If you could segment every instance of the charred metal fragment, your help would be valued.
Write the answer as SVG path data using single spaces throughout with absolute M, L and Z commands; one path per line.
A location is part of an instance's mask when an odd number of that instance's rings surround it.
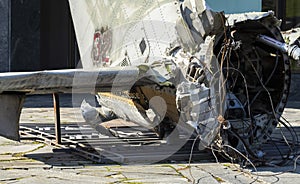
M 166 131 L 181 129 L 188 131 L 190 135 L 200 139 L 199 148 L 209 148 L 213 146 L 228 154 L 235 152 L 230 147 L 254 158 L 260 158 L 264 153 L 262 145 L 266 142 L 277 125 L 287 101 L 290 83 L 290 67 L 289 56 L 295 59 L 299 59 L 299 42 L 288 45 L 284 41 L 279 28 L 280 23 L 272 12 L 262 13 L 250 13 L 226 15 L 221 12 L 217 12 L 205 7 L 205 1 L 186 0 L 178 2 L 159 0 L 157 4 L 141 1 L 129 5 L 134 8 L 128 9 L 114 1 L 107 3 L 101 3 L 99 10 L 109 7 L 116 10 L 118 16 L 110 17 L 106 20 L 107 16 L 98 10 L 96 17 L 92 17 L 93 23 L 87 27 L 106 27 L 110 30 L 112 37 L 109 44 L 111 50 L 107 53 L 107 57 L 112 58 L 111 66 L 117 66 L 124 62 L 124 53 L 126 53 L 126 58 L 130 58 L 130 64 L 138 69 L 137 79 L 121 90 L 113 87 L 111 91 L 106 93 L 98 93 L 98 100 L 101 105 L 112 110 L 117 117 L 130 121 L 153 130 L 162 138 Z M 71 8 L 74 16 L 75 28 L 79 26 L 76 17 L 83 15 L 76 8 L 78 4 L 70 0 Z M 89 59 L 84 59 L 83 63 L 86 67 L 91 65 Z M 84 34 L 77 28 L 77 37 L 81 38 Z M 83 43 L 80 50 L 87 50 Z M 124 23 L 130 20 L 130 24 Z M 118 75 L 114 81 L 118 81 Z

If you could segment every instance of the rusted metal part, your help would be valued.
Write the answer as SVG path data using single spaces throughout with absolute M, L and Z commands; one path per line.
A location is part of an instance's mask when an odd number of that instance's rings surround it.
M 28 136 L 31 140 L 34 139 L 37 141 L 40 141 L 46 144 L 57 147 L 63 149 L 69 149 L 74 150 L 73 154 L 77 154 L 82 157 L 96 162 L 98 163 L 102 163 L 103 161 L 103 157 L 100 155 L 93 154 L 83 150 L 83 149 L 85 146 L 84 145 L 72 140 L 63 138 L 63 140 L 66 145 L 62 144 L 58 144 L 55 139 L 56 138 L 55 135 L 54 135 L 33 129 L 28 127 L 22 126 L 20 126 L 21 136 L 23 136 L 24 139 L 28 139 Z
M 61 144 L 61 126 L 60 111 L 60 107 L 59 94 L 55 93 L 53 93 L 53 100 L 54 112 L 55 126 L 55 130 L 56 142 L 57 144 Z
M 55 138 L 55 127 L 50 124 L 43 124 L 37 125 L 27 124 L 23 124 L 20 128 L 21 139 L 35 139 L 54 146 L 64 149 L 69 149 L 73 150 L 73 153 L 98 163 L 110 163 L 114 162 L 121 163 L 149 163 L 151 160 L 158 161 L 165 159 L 165 161 L 185 161 L 190 155 L 190 145 L 195 140 L 190 140 L 188 144 L 176 153 L 173 155 L 168 155 L 167 150 L 171 148 L 171 146 L 166 144 L 166 142 L 158 139 L 156 135 L 144 129 L 144 133 L 139 136 L 126 136 L 118 138 L 104 136 L 100 134 L 91 127 L 87 125 L 68 124 L 62 126 L 62 143 L 60 144 L 56 143 Z M 195 149 L 192 158 L 194 160 L 212 160 L 213 156 L 208 152 Z M 130 129 L 126 127 L 118 127 L 118 131 L 126 133 L 133 132 Z
M 63 136 L 61 144 L 57 144 L 55 140 L 55 127 L 51 124 L 41 124 L 37 125 L 29 124 L 21 124 L 20 131 L 21 139 L 26 140 L 34 140 L 41 141 L 47 144 L 66 150 L 72 150 L 72 153 L 77 154 L 82 157 L 93 161 L 97 163 L 112 163 L 112 161 L 120 163 L 147 163 L 150 159 L 159 160 L 159 157 L 163 158 L 164 153 L 163 150 L 168 149 L 168 145 L 165 144 L 164 141 L 158 140 L 154 133 L 145 131 L 143 136 L 128 137 L 118 138 L 105 136 L 101 135 L 91 127 L 86 125 L 71 124 L 63 125 L 62 128 L 62 134 Z M 288 141 L 292 141 L 292 137 L 287 129 L 283 128 L 276 128 L 274 133 L 271 137 L 272 141 L 270 140 L 263 144 L 262 152 L 270 156 L 265 158 L 265 161 L 270 161 L 274 164 L 282 161 L 283 157 L 288 154 L 290 150 L 290 146 L 293 146 L 299 150 L 300 144 L 288 145 L 281 139 L 283 133 Z M 186 161 L 190 154 L 190 144 L 195 140 L 189 140 L 189 143 L 176 153 L 174 155 L 170 155 L 165 161 Z M 192 159 L 194 161 L 214 160 L 212 153 L 209 151 L 199 151 L 195 148 Z M 131 132 L 127 126 L 122 125 L 121 127 L 118 127 L 118 131 Z M 299 127 L 294 130 L 299 135 L 300 134 Z M 158 148 L 165 147 L 165 149 L 161 150 Z M 129 141 L 131 146 L 126 145 Z

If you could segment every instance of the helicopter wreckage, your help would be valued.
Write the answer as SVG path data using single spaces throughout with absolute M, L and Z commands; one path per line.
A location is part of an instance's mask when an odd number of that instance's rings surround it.
M 177 151 L 181 146 L 177 140 L 181 131 L 200 141 L 198 145 L 199 149 L 216 148 L 229 155 L 238 152 L 246 153 L 252 158 L 258 159 L 264 157 L 263 143 L 267 141 L 278 124 L 288 99 L 291 78 L 290 59 L 299 60 L 300 54 L 299 39 L 290 44 L 286 44 L 279 29 L 280 22 L 272 12 L 260 13 L 250 13 L 226 15 L 222 12 L 216 12 L 206 7 L 205 1 L 186 0 L 182 1 L 165 0 L 149 1 L 101 1 L 85 1 L 69 0 L 70 7 L 82 63 L 83 69 L 69 70 L 1 74 L 0 83 L 0 90 L 4 95 L 3 104 L 7 104 L 7 108 L 0 108 L 2 122 L 10 131 L 0 129 L 0 134 L 14 139 L 18 139 L 18 118 L 12 120 L 10 117 L 19 117 L 24 94 L 36 94 L 54 92 L 95 92 L 101 108 L 97 109 L 84 101 L 81 107 L 83 116 L 87 122 L 103 134 L 115 135 L 119 133 L 105 127 L 103 123 L 118 118 L 130 121 L 155 132 L 159 138 L 178 144 Z M 5 95 L 13 95 L 16 91 L 18 99 L 15 105 Z M 12 121 L 17 122 L 12 129 Z
M 134 82 L 124 84 L 124 89 L 112 87 L 110 92 L 98 93 L 97 97 L 101 107 L 99 112 L 92 108 L 87 103 L 83 102 L 82 111 L 84 118 L 101 132 L 116 134 L 100 124 L 115 118 L 120 118 L 133 122 L 156 132 L 161 139 L 172 134 L 179 136 L 177 128 L 189 132 L 190 136 L 200 138 L 199 148 L 216 147 L 231 153 L 234 149 L 258 159 L 264 156 L 262 145 L 267 141 L 278 124 L 288 98 L 291 77 L 290 58 L 298 60 L 300 55 L 299 41 L 289 45 L 285 43 L 279 29 L 280 21 L 275 18 L 273 12 L 261 13 L 249 13 L 224 16 L 224 12 L 215 12 L 205 7 L 204 1 L 170 1 L 163 5 L 161 1 L 154 3 L 138 3 L 137 7 L 147 7 L 149 11 L 140 11 L 137 16 L 138 9 L 123 17 L 130 25 L 114 25 L 115 20 L 102 24 L 107 16 L 101 16 L 101 7 L 95 15 L 100 23 L 101 28 L 94 33 L 93 48 L 90 48 L 92 55 L 92 67 L 101 67 L 122 66 L 125 72 L 127 67 L 135 66 L 140 71 Z M 70 1 L 73 13 L 76 31 L 76 20 L 77 4 Z M 115 2 L 104 2 L 98 7 L 105 6 L 115 7 Z M 115 77 L 115 81 L 122 80 L 122 77 Z M 122 20 L 122 16 L 116 13 L 116 17 Z M 128 6 L 120 3 L 119 8 Z M 157 13 L 161 19 L 157 22 Z M 75 32 L 80 36 L 80 32 Z M 117 43 L 118 48 L 114 47 Z

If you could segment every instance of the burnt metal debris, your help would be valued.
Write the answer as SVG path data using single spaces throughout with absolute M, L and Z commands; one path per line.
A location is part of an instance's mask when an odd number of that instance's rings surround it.
M 258 162 L 264 162 L 267 156 L 263 145 L 269 140 L 272 133 L 279 123 L 287 124 L 280 119 L 287 102 L 289 91 L 291 75 L 290 64 L 290 58 L 298 60 L 300 55 L 299 44 L 295 43 L 291 45 L 285 43 L 279 28 L 280 23 L 272 12 L 262 13 L 249 13 L 225 16 L 223 12 L 215 12 L 205 7 L 204 1 L 195 1 L 191 0 L 177 3 L 179 15 L 174 26 L 176 35 L 176 39 L 167 46 L 160 59 L 149 58 L 150 50 L 147 57 L 143 57 L 140 62 L 133 64 L 140 70 L 140 75 L 132 86 L 126 90 L 120 91 L 113 88 L 110 93 L 98 93 L 98 100 L 101 106 L 110 109 L 111 118 L 120 118 L 131 121 L 155 131 L 160 138 L 168 137 L 169 134 L 178 129 L 190 132 L 190 136 L 200 140 L 198 145 L 200 149 L 208 148 L 217 150 L 232 159 L 244 160 L 244 156 Z M 143 42 L 143 49 L 137 49 L 143 56 L 147 47 L 151 47 L 151 39 L 147 40 L 148 30 L 144 30 L 146 36 L 142 38 Z M 92 126 L 100 128 L 102 122 L 106 121 L 107 114 L 99 114 L 103 118 Z M 147 78 L 152 84 L 142 83 L 138 80 Z M 125 51 L 125 59 L 130 57 L 130 52 Z M 118 60 L 111 60 L 111 64 L 118 63 Z M 292 148 L 289 154 L 296 153 Z M 292 132 L 294 141 L 297 137 Z M 111 35 L 115 35 L 112 27 Z M 112 50 L 110 58 L 114 58 Z M 83 106 L 83 113 L 87 110 Z M 139 21 L 143 21 L 142 15 Z

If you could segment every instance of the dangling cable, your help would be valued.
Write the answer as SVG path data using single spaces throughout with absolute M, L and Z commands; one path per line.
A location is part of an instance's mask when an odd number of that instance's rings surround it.
M 192 180 L 193 184 L 194 184 L 196 180 L 195 179 L 192 173 L 191 166 L 191 162 L 192 158 L 195 145 L 196 141 L 199 139 L 200 135 L 196 135 L 198 136 L 194 139 L 191 149 L 188 163 L 189 173 L 192 178 Z

